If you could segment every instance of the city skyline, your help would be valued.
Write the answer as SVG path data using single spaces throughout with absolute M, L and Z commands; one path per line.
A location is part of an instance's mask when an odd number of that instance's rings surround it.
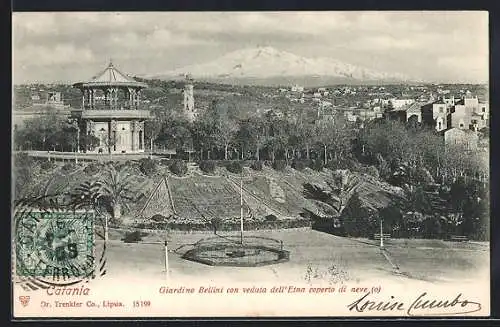
M 89 12 L 85 13 L 13 13 L 13 79 L 16 84 L 32 82 L 73 82 L 90 79 L 92 73 L 104 69 L 111 58 L 123 70 L 135 75 L 148 75 L 208 62 L 235 50 L 258 46 L 269 46 L 309 58 L 327 57 L 351 64 L 386 72 L 403 74 L 416 79 L 430 82 L 487 83 L 489 73 L 488 12 L 468 12 L 448 11 L 444 12 L 230 12 L 219 13 L 211 12 L 168 13 L 164 12 L 104 13 Z

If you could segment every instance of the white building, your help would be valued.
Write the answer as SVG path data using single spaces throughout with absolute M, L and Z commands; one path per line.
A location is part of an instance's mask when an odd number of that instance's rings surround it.
M 295 85 L 291 87 L 291 91 L 294 92 L 302 92 L 304 91 L 304 87 L 302 86 Z
M 394 109 L 398 109 L 406 105 L 409 105 L 415 102 L 415 100 L 411 99 L 391 99 L 390 102 L 392 105 Z

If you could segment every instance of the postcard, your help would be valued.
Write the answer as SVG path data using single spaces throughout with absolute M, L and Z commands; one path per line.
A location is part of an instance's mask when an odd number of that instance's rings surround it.
M 488 12 L 474 11 L 374 11 L 304 12 L 13 12 L 12 191 L 12 302 L 14 318 L 137 317 L 457 317 L 490 315 L 489 170 L 489 57 Z

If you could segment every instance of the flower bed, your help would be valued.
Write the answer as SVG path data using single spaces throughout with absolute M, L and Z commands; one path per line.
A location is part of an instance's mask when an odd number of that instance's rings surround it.
M 259 221 L 255 220 L 248 221 L 244 221 L 244 230 L 272 230 L 307 227 L 311 227 L 311 222 L 309 219 L 300 218 L 296 219 L 284 219 L 272 221 L 266 220 Z M 191 231 L 209 231 L 214 229 L 210 224 L 199 222 L 195 223 L 191 222 L 184 222 L 170 221 L 168 222 L 154 222 L 140 223 L 135 226 L 135 228 L 157 230 L 163 230 L 168 229 L 168 230 Z M 221 222 L 217 230 L 224 231 L 236 231 L 240 230 L 240 224 L 239 220 L 235 218 L 233 222 Z

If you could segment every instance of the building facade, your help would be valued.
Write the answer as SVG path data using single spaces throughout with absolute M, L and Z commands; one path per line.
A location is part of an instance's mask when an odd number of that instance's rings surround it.
M 440 100 L 432 104 L 433 121 L 434 119 L 435 123 L 435 129 L 439 132 L 448 128 L 448 109 L 447 105 L 444 101 Z
M 471 129 L 476 131 L 489 126 L 489 107 L 488 103 L 480 103 L 477 96 L 472 96 L 470 92 L 467 92 L 464 98 L 452 108 L 450 115 L 451 126 L 452 128 Z
M 100 141 L 96 147 L 86 147 L 85 151 L 93 153 L 139 153 L 145 151 L 144 138 L 144 126 L 145 120 L 151 118 L 148 110 L 141 110 L 140 93 L 148 85 L 136 81 L 121 72 L 110 63 L 107 68 L 88 81 L 76 83 L 72 86 L 82 91 L 82 108 L 72 112 L 72 116 L 77 119 L 80 132 L 97 137 Z

